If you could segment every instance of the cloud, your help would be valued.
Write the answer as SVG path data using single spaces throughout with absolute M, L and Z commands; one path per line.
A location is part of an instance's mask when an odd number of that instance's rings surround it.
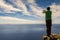
M 39 7 L 32 5 L 30 5 L 30 7 L 33 13 L 37 14 L 35 15 L 43 16 L 43 12 L 42 14 L 43 9 Z
M 2 21 L 1 23 L 7 23 L 10 24 L 10 23 L 16 23 L 16 24 L 20 24 L 20 22 L 23 24 L 27 22 L 29 24 L 31 22 L 33 25 L 34 23 L 45 23 L 44 18 L 45 15 L 42 13 L 43 10 L 46 10 L 46 8 L 42 8 L 42 7 L 40 7 L 35 3 L 35 0 L 27 0 L 26 3 L 23 2 L 23 0 L 12 0 L 12 1 L 11 0 L 8 0 L 9 2 L 12 2 L 14 4 L 13 6 L 12 4 L 9 4 L 8 2 L 6 2 L 4 0 L 0 0 L 0 7 L 1 9 L 0 9 L 0 13 L 16 13 L 16 12 L 22 12 L 23 13 L 23 15 L 29 15 L 29 16 L 31 15 L 40 19 L 40 21 L 32 21 L 32 20 L 27 20 L 25 21 L 25 19 L 21 21 L 21 19 L 15 18 L 12 17 L 11 19 L 10 17 L 0 17 L 1 19 L 0 21 Z M 60 23 L 60 22 L 57 22 L 59 19 L 56 18 L 60 16 L 60 5 L 58 5 L 54 3 L 52 5 L 50 5 L 52 11 L 52 20 L 54 20 L 52 21 L 53 23 Z M 28 5 L 29 6 L 29 8 L 27 8 L 27 6 L 26 5 Z M 16 6 L 15 8 L 14 5 Z M 28 9 L 30 10 L 28 11 Z M 5 20 L 4 18 L 6 18 Z M 3 19 L 4 21 L 2 21 Z M 7 19 L 7 18 L 9 18 Z M 17 19 L 18 19 L 18 20 Z M 42 19 L 43 19 L 43 20 Z M 56 20 L 57 19 L 57 20 Z M 8 21 L 9 20 L 9 21 Z
M 14 5 L 18 8 L 13 9 L 13 10 L 17 9 L 16 10 L 18 9 L 22 11 L 21 12 L 25 15 L 30 15 L 30 14 L 27 9 L 26 5 L 21 1 L 23 0 L 11 0 L 13 1 L 9 0 L 11 2 L 14 4 L 16 4 Z M 12 4 L 10 4 L 12 6 L 13 8 Z M 7 4 L 9 4 L 8 2 Z M 12 8 L 11 7 L 11 9 L 12 9 Z
M 59 19 L 60 20 L 60 18 L 58 19 L 56 18 L 60 16 L 60 5 L 56 5 L 54 2 L 52 5 L 50 5 L 52 13 L 52 23 L 55 24 L 59 24 L 60 23 Z M 42 16 L 40 18 L 42 17 L 43 18 L 44 14 L 42 12 L 43 10 L 47 10 L 46 9 L 45 7 L 44 9 L 35 5 L 34 7 L 34 5 L 30 5 L 31 10 L 37 15 Z M 43 21 L 45 20 L 42 20 L 42 22 Z M 45 22 L 43 22 L 43 23 L 44 23 Z M 41 20 L 40 20 L 40 21 L 41 21 Z
M 30 15 L 25 4 L 21 1 L 23 0 L 15 0 L 16 2 L 13 1 L 14 4 L 15 2 L 15 6 L 16 4 L 18 8 L 22 10 L 22 14 L 23 13 L 26 15 Z
M 28 3 L 34 4 L 35 2 L 35 0 L 27 0 Z
M 56 5 L 54 2 L 50 7 L 51 7 L 52 13 L 52 19 L 53 21 L 52 22 L 56 24 L 60 24 L 60 20 L 59 22 L 60 18 L 58 20 L 58 18 L 60 15 L 60 5 Z
M 15 8 L 11 5 L 8 4 L 3 1 L 5 0 L 1 0 L 0 3 L 0 8 L 4 10 L 1 11 L 8 13 L 12 12 L 11 11 L 11 10 L 16 11 L 22 11 L 19 9 Z
M 31 20 L 21 19 L 10 17 L 8 17 L 4 16 L 6 17 L 0 16 L 0 24 L 39 24 L 41 22 L 39 21 L 35 21 Z
M 53 19 L 53 24 L 60 24 L 60 19 L 55 19 L 54 21 Z
M 53 17 L 56 18 L 59 16 L 60 16 L 60 5 L 56 5 L 54 2 L 50 7 L 51 7 Z
M 24 15 L 31 15 L 30 12 L 27 10 L 28 8 L 26 7 L 26 5 L 22 2 L 23 0 L 13 0 L 11 1 L 11 0 L 8 0 L 7 2 L 5 2 L 6 0 L 2 0 L 0 1 L 0 8 L 4 9 L 2 11 L 0 9 L 1 13 L 5 12 L 5 13 L 14 13 L 19 11 L 19 12 L 22 12 Z M 9 4 L 9 2 L 13 3 L 13 4 Z M 10 1 L 8 2 L 8 1 Z M 13 4 L 15 4 L 13 5 Z M 15 5 L 15 6 L 14 5 Z M 17 7 L 17 8 L 16 8 Z

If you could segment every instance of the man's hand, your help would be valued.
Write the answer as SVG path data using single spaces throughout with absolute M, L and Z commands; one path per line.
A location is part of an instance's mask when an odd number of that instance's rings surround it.
M 43 14 L 44 13 L 47 11 L 43 10 Z

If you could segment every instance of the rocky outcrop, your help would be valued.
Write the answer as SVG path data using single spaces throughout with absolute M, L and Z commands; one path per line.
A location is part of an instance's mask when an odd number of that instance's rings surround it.
M 60 40 L 60 34 L 54 34 L 50 35 L 50 37 L 46 36 L 43 36 L 42 40 Z

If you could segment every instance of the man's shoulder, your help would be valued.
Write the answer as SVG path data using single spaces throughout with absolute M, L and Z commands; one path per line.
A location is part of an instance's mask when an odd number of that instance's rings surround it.
M 47 12 L 51 12 L 53 11 L 49 11 Z
M 48 12 L 53 12 L 51 10 Z

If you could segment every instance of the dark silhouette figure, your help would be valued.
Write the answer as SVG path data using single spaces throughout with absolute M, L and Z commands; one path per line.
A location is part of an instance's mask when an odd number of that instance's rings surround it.
M 52 21 L 51 14 L 52 16 L 52 11 L 50 11 L 50 7 L 47 7 L 47 11 L 43 10 L 43 13 L 45 13 L 46 23 L 46 28 L 47 36 L 49 37 L 51 35 L 51 31 Z

